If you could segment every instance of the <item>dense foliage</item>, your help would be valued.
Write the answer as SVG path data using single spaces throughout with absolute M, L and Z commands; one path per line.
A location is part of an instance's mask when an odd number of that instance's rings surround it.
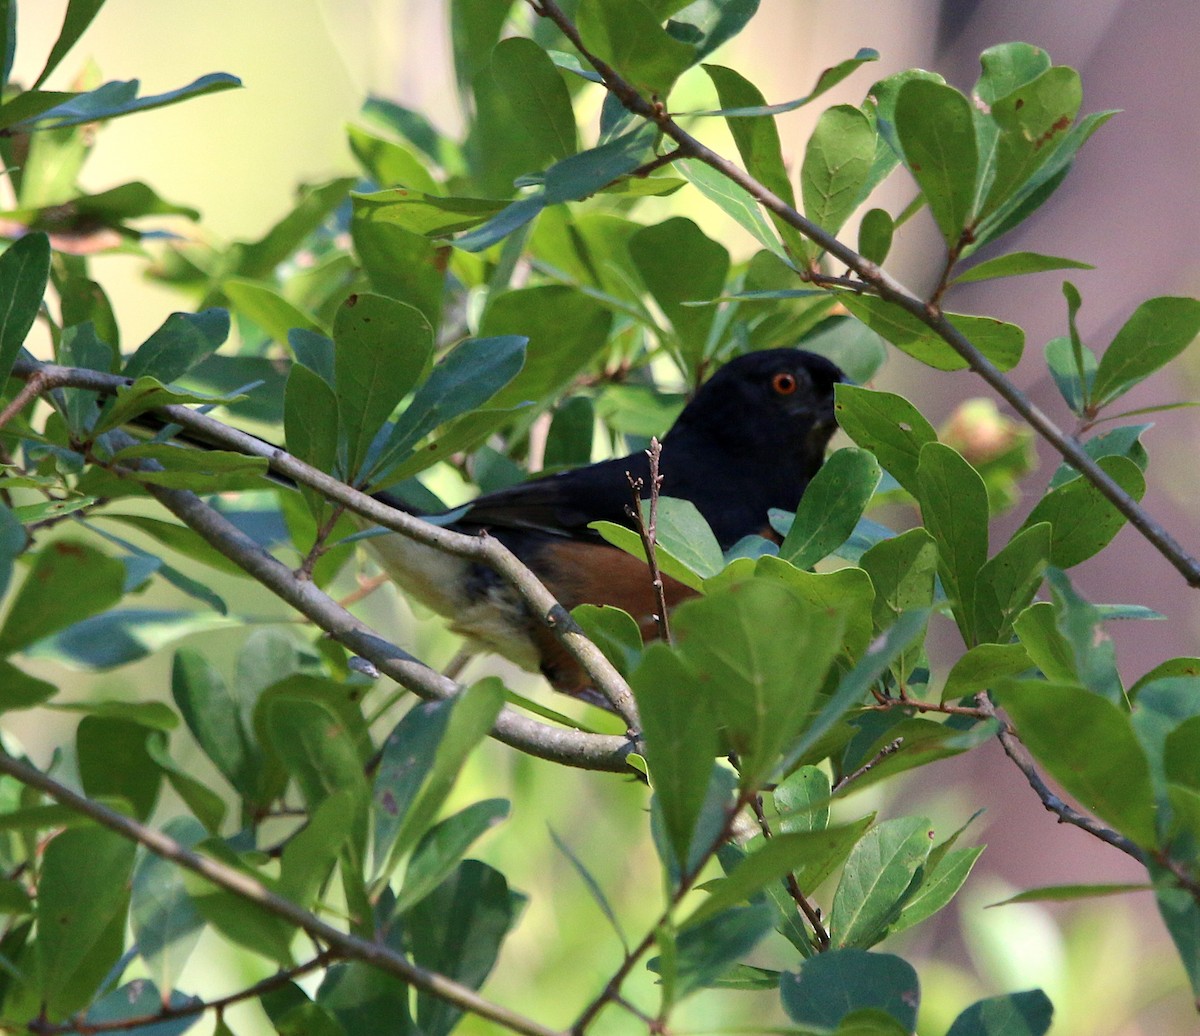
M 1095 835 L 1095 851 L 1138 859 L 1196 994 L 1200 988 L 1200 659 L 1174 658 L 1125 687 L 1101 624 L 1152 612 L 1085 601 L 1068 577 L 1131 520 L 1193 586 L 1200 569 L 1139 507 L 1148 459 L 1135 416 L 1114 414 L 1124 394 L 1182 352 L 1200 332 L 1200 300 L 1148 299 L 1103 348 L 1086 346 L 1075 326 L 1080 294 L 1067 282 L 1065 333 L 1048 344 L 1044 362 L 1083 432 L 1069 438 L 1029 405 L 1004 376 L 1024 358 L 1018 325 L 942 309 L 955 284 L 1085 266 L 1053 255 L 1000 251 L 963 266 L 1049 200 L 1108 113 L 1083 114 L 1080 76 L 1026 43 L 990 48 L 969 97 L 925 70 L 889 76 L 820 115 L 795 179 L 785 167 L 773 118 L 870 69 L 867 49 L 824 72 L 805 97 L 772 106 L 741 72 L 707 61 L 754 16 L 758 0 L 453 1 L 454 62 L 469 124 L 452 140 L 418 112 L 375 97 L 348 136 L 361 175 L 303 188 L 292 211 L 260 239 L 229 244 L 144 240 L 146 221 L 200 217 L 135 180 L 92 195 L 76 187 L 95 124 L 239 84 L 223 73 L 147 98 L 133 81 L 62 93 L 42 87 L 104 3 L 73 0 L 43 73 L 27 90 L 10 83 L 16 3 L 5 3 L 0 148 L 14 199 L 0 262 L 0 369 L 8 379 L 1 418 L 0 581 L 8 596 L 0 632 L 0 710 L 59 708 L 59 689 L 22 665 L 25 654 L 115 670 L 207 625 L 246 619 L 233 578 L 257 579 L 318 627 L 255 632 L 231 667 L 198 637 L 172 653 L 170 684 L 127 699 L 72 702 L 74 737 L 40 770 L 9 737 L 0 756 L 0 1027 L 37 1032 L 184 1031 L 210 1010 L 257 1000 L 277 1032 L 445 1034 L 468 1014 L 526 1033 L 554 1032 L 537 1001 L 499 1007 L 479 994 L 528 898 L 471 848 L 510 813 L 503 798 L 464 802 L 456 782 L 491 732 L 542 767 L 577 766 L 615 799 L 615 772 L 635 781 L 655 850 L 636 866 L 661 872 L 662 899 L 643 903 L 629 939 L 590 861 L 560 847 L 614 929 L 583 971 L 610 973 L 570 1013 L 572 1031 L 665 1031 L 688 998 L 758 998 L 761 1030 L 882 1036 L 917 1032 L 921 982 L 912 965 L 880 943 L 927 920 L 953 900 L 983 849 L 919 816 L 855 812 L 851 792 L 998 738 L 1033 788 L 1028 801 Z M 363 560 L 355 515 L 496 566 L 538 614 L 551 614 L 544 590 L 500 548 L 381 507 L 368 494 L 390 488 L 421 508 L 436 508 L 439 469 L 484 490 L 647 444 L 718 364 L 745 351 L 797 344 L 834 359 L 854 381 L 837 388 L 837 420 L 852 444 L 832 453 L 795 514 L 772 513 L 779 544 L 751 536 L 724 554 L 694 507 L 663 498 L 652 544 L 661 569 L 702 594 L 672 615 L 673 642 L 645 643 L 629 615 L 586 605 L 555 625 L 615 710 L 516 694 L 494 675 L 462 686 L 392 645 L 333 599 Z M 893 346 L 932 367 L 984 379 L 1017 413 L 997 449 L 971 455 L 904 398 L 866 386 Z M 147 256 L 147 272 L 187 302 L 143 343 L 126 343 L 90 257 L 118 250 Z M 204 1000 L 179 979 L 206 931 L 268 960 L 278 974 Z M 1044 1034 L 1054 1009 L 1042 990 L 1014 990 L 963 1009 L 949 1036 Z M 884 272 L 896 227 L 931 217 L 945 244 L 943 275 L 920 299 Z M 644 201 L 697 191 L 758 242 L 744 262 L 689 218 L 643 219 Z M 988 518 L 1015 504 L 1033 432 L 1053 443 L 1065 462 L 1012 537 L 995 543 Z M 932 667 L 923 642 L 932 616 L 955 624 L 962 647 L 952 665 Z M 671 89 L 685 74 L 711 83 L 712 110 L 672 113 Z M 902 212 L 871 206 L 873 191 L 891 175 L 911 175 L 918 193 Z M 132 599 L 164 580 L 192 607 L 139 608 Z M 729 127 L 740 167 L 699 140 L 718 119 Z M 22 349 L 36 323 L 49 330 L 53 364 Z M 913 521 L 896 529 L 864 515 L 885 503 Z M 613 526 L 602 534 L 644 558 L 641 538 Z M 1066 899 L 1115 891 L 1077 886 L 1027 896 Z M 1058 799 L 1040 774 L 1050 775 L 1082 809 Z M 238 430 L 287 444 L 283 455 Z M 752 955 L 774 931 L 771 957 Z

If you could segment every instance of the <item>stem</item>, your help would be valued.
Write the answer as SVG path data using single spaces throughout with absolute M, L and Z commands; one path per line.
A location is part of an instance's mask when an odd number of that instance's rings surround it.
M 649 449 L 645 451 L 649 461 L 649 484 L 648 515 L 644 516 L 641 507 L 642 480 L 626 473 L 633 495 L 633 505 L 627 508 L 627 512 L 635 524 L 645 553 L 655 596 L 657 612 L 655 616 L 661 639 L 667 643 L 671 643 L 671 637 L 664 581 L 657 560 L 656 537 L 658 500 L 662 482 L 659 466 L 661 454 L 661 442 L 652 436 Z

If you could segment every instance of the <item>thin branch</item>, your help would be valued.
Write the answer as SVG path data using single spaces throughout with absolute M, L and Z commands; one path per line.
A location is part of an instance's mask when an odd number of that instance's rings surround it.
M 165 1003 L 159 1011 L 140 1016 L 96 1022 L 79 1017 L 60 1023 L 52 1023 L 40 1018 L 27 1024 L 27 1030 L 39 1036 L 75 1033 L 87 1034 L 128 1031 L 201 1014 L 211 1010 L 219 1013 L 238 1003 L 259 998 L 339 959 L 338 955 L 326 949 L 315 957 L 301 964 L 281 971 L 243 990 L 209 1001 L 196 999 L 176 1005 Z
M 1031 758 L 1016 733 L 1005 723 L 997 736 L 1006 754 L 1022 773 L 1047 810 L 1055 814 L 1060 822 L 1075 826 L 1125 853 L 1141 863 L 1145 863 L 1144 854 L 1133 842 L 1090 817 L 1079 812 L 1069 805 L 1051 790 L 1036 768 Z M 990 718 L 998 718 L 996 709 L 985 691 L 976 697 L 981 712 Z
M 588 50 L 573 23 L 554 0 L 528 0 L 536 13 L 551 20 L 602 78 L 604 84 L 629 111 L 649 121 L 677 143 L 680 158 L 693 158 L 706 164 L 748 192 L 764 208 L 799 231 L 855 273 L 882 298 L 904 309 L 936 333 L 1076 470 L 1083 474 L 1193 587 L 1200 587 L 1200 562 L 1191 555 L 1084 451 L 1078 441 L 1067 435 L 1022 393 L 979 349 L 948 320 L 940 308 L 925 301 L 879 267 L 811 221 L 732 162 L 714 152 L 676 124 L 662 104 L 647 100 L 609 65 Z
M 812 928 L 819 952 L 827 950 L 831 944 L 830 936 L 823 923 L 820 910 L 812 905 L 800 887 L 794 873 L 790 871 L 785 876 L 785 885 L 789 894 Z M 751 805 L 764 839 L 770 839 L 773 834 L 763 808 L 761 795 L 755 794 L 751 800 Z
M 561 1036 L 556 1031 L 487 1000 L 473 990 L 438 973 L 416 965 L 390 947 L 343 932 L 274 892 L 242 871 L 188 849 L 171 838 L 70 789 L 25 762 L 0 752 L 0 771 L 41 792 L 57 802 L 144 847 L 152 853 L 202 877 L 221 888 L 298 927 L 342 959 L 362 961 L 423 992 L 526 1036 Z
M 844 775 L 832 785 L 831 792 L 836 793 L 853 781 L 863 776 L 885 759 L 896 752 L 903 746 L 904 737 L 899 737 L 885 745 L 869 760 L 863 765 L 849 774 Z
M 204 441 L 251 456 L 265 457 L 273 471 L 296 483 L 308 486 L 350 511 L 378 525 L 449 554 L 489 566 L 517 591 L 535 618 L 549 628 L 590 677 L 596 687 L 633 731 L 641 728 L 629 685 L 536 576 L 494 537 L 467 535 L 433 525 L 411 514 L 389 506 L 296 459 L 282 449 L 181 405 L 157 407 L 154 412 L 201 437 Z M 109 394 L 129 384 L 128 379 L 96 371 L 41 364 L 21 358 L 14 366 L 13 375 L 28 379 L 41 371 L 57 386 L 78 387 Z
M 635 524 L 646 556 L 652 586 L 655 596 L 657 612 L 654 617 L 657 623 L 661 639 L 668 644 L 671 638 L 664 580 L 658 564 L 657 553 L 657 523 L 658 503 L 662 480 L 660 470 L 661 442 L 652 436 L 649 448 L 645 451 L 649 461 L 649 486 L 645 487 L 640 479 L 626 473 L 633 495 L 633 504 L 625 509 Z M 641 506 L 641 493 L 644 488 L 649 488 L 648 514 L 643 514 Z

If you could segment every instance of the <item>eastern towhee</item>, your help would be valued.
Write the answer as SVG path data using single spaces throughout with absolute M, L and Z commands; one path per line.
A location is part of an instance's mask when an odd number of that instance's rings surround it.
M 824 357 L 795 349 L 773 349 L 746 354 L 727 363 L 699 390 L 661 442 L 661 495 L 690 500 L 708 522 L 723 550 L 750 534 L 770 535 L 769 509 L 794 510 L 819 466 L 834 428 L 833 387 L 844 378 L 840 370 Z M 603 520 L 634 527 L 626 507 L 633 502 L 629 476 L 643 481 L 642 498 L 649 496 L 648 457 L 639 452 L 481 495 L 447 526 L 463 533 L 493 535 L 524 562 L 568 610 L 582 603 L 617 606 L 632 615 L 648 638 L 657 635 L 655 596 L 646 563 L 606 543 L 588 524 Z M 577 695 L 587 690 L 586 676 L 548 629 L 534 620 L 513 589 L 489 568 L 440 552 L 399 535 L 381 535 L 366 541 L 387 574 L 408 594 L 449 619 L 452 630 L 524 667 L 541 671 L 556 689 Z M 668 608 L 695 592 L 664 576 Z M 408 511 L 407 506 L 381 493 L 381 499 Z

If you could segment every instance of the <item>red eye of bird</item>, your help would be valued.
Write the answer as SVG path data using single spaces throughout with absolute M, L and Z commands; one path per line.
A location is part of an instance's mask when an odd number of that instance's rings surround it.
M 798 387 L 798 382 L 796 378 L 793 374 L 786 372 L 779 372 L 772 377 L 771 384 L 774 391 L 778 394 L 782 396 L 793 394 Z

